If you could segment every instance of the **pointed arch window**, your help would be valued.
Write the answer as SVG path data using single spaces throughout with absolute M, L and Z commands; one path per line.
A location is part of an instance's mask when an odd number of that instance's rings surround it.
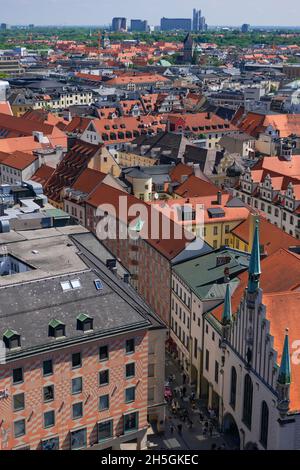
M 260 441 L 264 448 L 267 448 L 268 435 L 269 419 L 269 409 L 267 404 L 264 400 L 262 403 L 261 410 L 261 415 L 260 434 Z
M 252 381 L 249 375 L 250 374 L 246 374 L 244 381 L 244 391 L 243 412 L 243 420 L 244 424 L 248 427 L 249 430 L 251 430 L 252 416 L 253 393 L 253 386 Z
M 237 380 L 237 375 L 235 367 L 232 367 L 231 370 L 231 379 L 230 398 L 230 404 L 233 409 L 235 409 L 236 403 L 236 398 Z

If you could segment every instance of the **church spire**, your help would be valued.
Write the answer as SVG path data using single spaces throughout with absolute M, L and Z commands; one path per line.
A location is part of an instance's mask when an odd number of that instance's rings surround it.
M 226 291 L 224 305 L 222 317 L 222 325 L 226 326 L 227 325 L 231 324 L 232 320 L 232 314 L 231 301 L 230 288 L 230 284 L 228 283 L 226 287 Z
M 282 418 L 285 418 L 289 410 L 290 400 L 291 369 L 290 361 L 289 342 L 288 329 L 286 329 L 286 333 L 285 337 L 283 350 L 279 372 L 277 380 L 277 390 L 278 396 L 277 407 L 279 411 Z
M 290 360 L 289 345 L 289 341 L 288 330 L 287 328 L 284 343 L 283 351 L 280 368 L 279 371 L 278 379 L 278 383 L 284 385 L 289 385 L 291 382 L 291 369 Z
M 255 293 L 259 286 L 259 281 L 261 272 L 260 261 L 260 253 L 259 230 L 259 223 L 257 220 L 255 229 L 253 242 L 251 255 L 249 267 L 248 272 L 249 272 L 248 289 L 248 293 Z

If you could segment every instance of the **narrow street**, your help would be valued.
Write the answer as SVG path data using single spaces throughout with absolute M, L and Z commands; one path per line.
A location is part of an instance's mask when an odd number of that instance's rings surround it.
M 185 410 L 186 418 L 181 417 L 178 412 L 174 415 L 171 405 L 166 406 L 166 418 L 165 431 L 163 435 L 154 434 L 150 429 L 148 436 L 148 443 L 149 449 L 155 450 L 211 450 L 214 448 L 217 450 L 230 448 L 227 442 L 217 428 L 214 421 L 209 418 L 206 409 L 201 402 L 196 399 L 194 410 L 189 399 L 192 390 L 189 384 L 185 384 L 186 390 L 186 396 L 181 399 L 179 395 L 179 387 L 183 387 L 183 379 L 177 364 L 173 360 L 169 354 L 166 354 L 166 384 L 170 376 L 174 376 L 176 380 L 172 380 L 169 384 L 172 390 L 176 395 L 176 399 L 180 405 L 181 410 Z M 205 424 L 208 424 L 207 431 L 205 434 Z M 178 425 L 183 427 L 180 432 Z M 200 419 L 201 413 L 203 417 L 202 422 Z

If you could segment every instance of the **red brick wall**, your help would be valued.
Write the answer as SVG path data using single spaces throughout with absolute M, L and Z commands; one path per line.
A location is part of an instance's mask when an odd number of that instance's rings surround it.
M 132 283 L 139 293 L 166 325 L 170 326 L 170 317 L 171 279 L 171 267 L 169 261 L 163 256 L 145 240 L 140 239 L 135 243 L 129 239 L 117 239 L 113 240 L 106 240 L 102 242 L 116 257 L 120 259 L 124 267 L 133 275 L 135 273 L 138 279 L 132 278 Z M 87 225 L 88 229 L 95 233 L 96 229 L 95 216 L 96 210 L 86 204 L 87 221 L 91 222 Z M 137 251 L 134 252 L 133 245 L 137 246 Z M 132 260 L 137 260 L 139 263 L 132 263 Z
M 87 446 L 97 442 L 97 422 L 108 419 L 113 418 L 114 435 L 122 434 L 123 428 L 122 414 L 131 410 L 139 411 L 139 430 L 147 425 L 148 369 L 148 332 L 142 331 L 76 346 L 18 361 L 0 366 L 0 390 L 8 389 L 9 397 L 0 399 L 0 448 L 12 449 L 16 447 L 30 445 L 30 449 L 38 449 L 42 439 L 59 436 L 60 448 L 65 449 L 70 448 L 70 430 L 81 428 L 87 428 Z M 22 418 L 26 420 L 26 435 L 15 440 L 13 434 L 13 422 Z M 12 396 L 18 393 L 25 393 L 25 407 L 23 411 L 13 412 L 13 403 Z M 55 410 L 56 423 L 54 427 L 47 429 L 43 429 L 43 412 Z M 55 400 L 44 404 L 42 399 L 43 385 L 55 385 Z M 83 393 L 71 396 L 71 379 L 79 376 L 83 377 Z M 136 385 L 136 402 L 125 405 L 124 389 L 131 385 Z M 24 367 L 24 382 L 18 385 L 12 385 L 12 368 Z M 110 410 L 102 412 L 98 412 L 98 405 L 99 395 L 110 394 Z M 99 370 L 110 369 L 110 385 L 100 387 L 98 381 Z M 72 403 L 83 401 L 83 418 L 72 420 Z M 54 374 L 49 377 L 43 377 L 42 362 L 48 359 L 53 359 Z M 99 362 L 99 345 L 108 345 L 110 351 L 109 360 L 105 362 Z M 136 376 L 132 379 L 125 379 L 125 364 L 129 362 L 135 362 Z M 72 353 L 82 352 L 82 368 L 72 369 L 71 358 Z M 134 337 L 136 345 L 135 354 L 125 355 L 125 340 Z

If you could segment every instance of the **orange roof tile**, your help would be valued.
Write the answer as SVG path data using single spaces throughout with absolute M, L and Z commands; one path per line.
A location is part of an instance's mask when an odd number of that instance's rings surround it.
M 37 160 L 36 156 L 18 151 L 17 151 L 12 154 L 7 154 L 6 158 L 1 158 L 1 164 L 19 170 L 23 170 L 33 163 L 33 162 Z
M 191 174 L 191 176 L 173 192 L 179 196 L 187 198 L 188 197 L 211 196 L 216 195 L 220 189 L 212 183 L 203 180 Z
M 76 180 L 72 186 L 73 190 L 80 191 L 89 195 L 104 179 L 108 175 L 99 171 L 88 168 L 86 168 L 79 176 Z
M 6 114 L 11 116 L 13 115 L 10 104 L 8 101 L 1 101 L 0 104 L 0 113 Z
M 291 247 L 300 245 L 300 241 L 285 232 L 273 224 L 269 222 L 264 218 L 260 216 L 260 243 L 264 248 L 266 254 L 270 255 L 275 252 L 280 248 L 285 248 L 287 249 Z M 243 241 L 249 244 L 249 239 L 251 219 L 250 213 L 248 217 L 244 222 L 242 222 L 239 226 L 232 230 L 232 233 Z
M 280 365 L 282 354 L 286 328 L 289 328 L 289 334 L 290 354 L 292 355 L 295 350 L 291 347 L 295 341 L 299 341 L 300 335 L 299 309 L 300 301 L 300 292 L 296 292 L 292 293 L 290 292 L 285 292 L 266 294 L 263 295 L 263 303 L 266 307 L 266 316 L 270 323 L 270 332 L 274 339 L 274 349 L 278 352 L 277 359 L 277 364 Z M 290 411 L 294 411 L 300 412 L 300 369 L 298 364 L 291 360 L 291 375 L 290 398 Z
M 147 204 L 127 193 L 122 192 L 119 190 L 105 184 L 101 184 L 96 189 L 87 200 L 86 203 L 97 209 L 100 205 L 105 204 L 114 207 L 115 212 L 117 219 L 128 225 L 133 220 L 138 216 L 128 217 L 128 213 L 124 214 L 120 212 L 121 196 L 126 197 L 127 203 L 127 210 L 134 205 L 143 206 L 147 212 L 148 216 L 148 232 L 145 225 L 141 232 L 141 235 L 145 240 L 165 257 L 170 260 L 176 257 L 186 246 L 186 244 L 191 242 L 191 234 L 183 235 L 182 238 L 176 238 L 175 233 L 175 226 L 174 222 L 170 221 L 170 237 L 166 238 L 162 237 L 162 230 L 165 225 L 165 216 L 158 212 L 159 228 L 156 238 L 151 238 L 151 226 L 152 218 L 150 213 L 151 209 L 151 206 Z
M 55 168 L 53 168 L 44 164 L 39 168 L 31 178 L 31 180 L 32 180 L 39 183 L 43 186 L 45 185 L 54 172 L 55 170 Z

